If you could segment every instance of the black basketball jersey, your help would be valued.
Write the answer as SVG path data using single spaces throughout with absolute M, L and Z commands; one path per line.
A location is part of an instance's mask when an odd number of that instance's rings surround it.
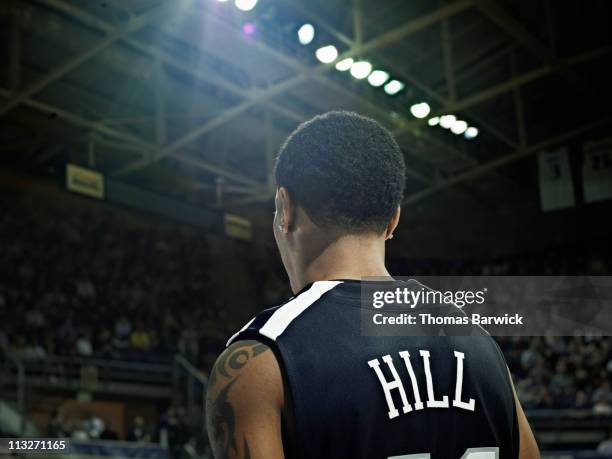
M 285 304 L 263 311 L 229 340 L 228 345 L 238 340 L 253 339 L 266 343 L 274 351 L 282 371 L 290 419 L 283 418 L 283 440 L 286 457 L 309 459 L 388 459 L 495 459 L 518 458 L 519 435 L 513 393 L 503 355 L 494 340 L 483 331 L 475 336 L 398 336 L 386 337 L 364 336 L 361 331 L 361 286 L 359 281 L 319 281 L 307 286 Z

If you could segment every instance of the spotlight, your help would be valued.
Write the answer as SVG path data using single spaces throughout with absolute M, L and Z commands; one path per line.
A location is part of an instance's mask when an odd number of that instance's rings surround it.
M 468 127 L 465 132 L 463 136 L 467 139 L 472 139 L 478 136 L 479 132 L 477 128 L 475 127 Z
M 312 24 L 307 23 L 302 25 L 299 29 L 297 33 L 299 42 L 303 45 L 307 45 L 311 43 L 315 36 L 315 30 Z
M 456 134 L 457 135 L 463 134 L 466 130 L 468 126 L 466 122 L 462 120 L 456 120 L 452 125 L 450 129 L 452 133 Z
M 410 107 L 410 111 L 414 117 L 421 119 L 421 118 L 425 118 L 430 112 L 430 107 L 426 102 L 422 102 L 422 103 L 415 104 Z
M 316 50 L 315 54 L 317 58 L 320 62 L 328 64 L 334 61 L 338 57 L 338 52 L 336 48 L 332 45 L 328 45 L 320 48 Z
M 401 82 L 397 80 L 391 80 L 391 81 L 387 83 L 384 87 L 384 91 L 389 95 L 394 95 L 400 92 L 405 87 L 404 83 Z
M 435 117 L 433 117 L 428 120 L 428 125 L 431 126 L 435 126 L 439 124 L 440 120 L 441 119 L 437 116 Z
M 350 72 L 353 77 L 360 80 L 366 78 L 370 74 L 372 70 L 372 66 L 369 62 L 365 61 L 359 61 L 354 63 L 351 67 Z
M 369 76 L 368 78 L 368 82 L 374 87 L 379 87 L 383 85 L 389 78 L 389 74 L 387 72 L 379 70 L 374 70 Z
M 235 4 L 237 8 L 243 11 L 249 11 L 253 9 L 256 5 L 258 1 L 259 0 L 235 0 Z
M 336 63 L 335 67 L 338 71 L 342 71 L 342 72 L 346 71 L 350 69 L 354 62 L 355 61 L 351 58 L 346 58 Z
M 446 129 L 450 129 L 453 124 L 456 121 L 456 117 L 453 115 L 444 115 L 440 117 L 440 121 L 439 122 L 440 126 Z

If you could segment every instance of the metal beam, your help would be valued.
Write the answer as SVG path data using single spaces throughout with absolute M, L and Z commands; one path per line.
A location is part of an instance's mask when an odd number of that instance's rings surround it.
M 447 94 L 449 101 L 454 102 L 457 98 L 456 86 L 454 73 L 453 62 L 452 35 L 451 35 L 449 21 L 444 19 L 441 24 L 441 36 L 445 75 L 446 80 Z
M 363 42 L 364 31 L 363 26 L 363 8 L 362 0 L 352 0 L 352 8 L 353 30 L 353 39 L 354 43 L 359 44 Z
M 513 88 L 513 95 L 516 121 L 519 145 L 523 147 L 527 144 L 526 135 L 526 126 L 524 116 L 524 111 L 522 95 L 519 87 Z M 513 77 L 518 76 L 518 66 L 516 52 L 514 49 L 510 56 L 512 73 Z
M 122 41 L 135 50 L 152 57 L 169 66 L 177 70 L 184 72 L 200 81 L 219 87 L 234 95 L 244 98 L 249 98 L 253 96 L 252 92 L 239 87 L 228 81 L 211 76 L 209 73 L 203 73 L 196 70 L 190 65 L 161 49 L 144 43 L 136 39 L 129 37 L 125 37 Z M 40 0 L 41 2 L 78 20 L 88 26 L 106 33 L 111 33 L 115 30 L 115 26 L 91 14 L 87 11 L 79 8 L 62 0 Z M 304 121 L 304 116 L 271 102 L 266 103 L 277 112 L 283 115 L 299 121 Z
M 517 76 L 472 95 L 454 103 L 450 103 L 443 107 L 433 112 L 430 116 L 440 115 L 448 113 L 454 113 L 466 110 L 481 103 L 492 99 L 500 95 L 550 74 L 556 69 L 548 65 L 546 65 Z M 564 65 L 571 66 L 602 57 L 608 54 L 612 53 L 612 46 L 608 46 L 578 55 L 563 61 Z M 410 130 L 426 123 L 426 119 L 414 120 L 398 128 L 393 134 L 400 135 L 407 130 Z
M 155 102 L 155 110 L 156 142 L 160 147 L 166 143 L 166 116 L 164 92 L 165 82 L 165 69 L 162 63 L 158 59 L 155 62 L 155 82 L 154 86 Z
M 386 112 L 368 101 L 350 92 L 340 85 L 322 77 L 323 73 L 333 68 L 333 64 L 321 64 L 314 67 L 306 67 L 298 61 L 283 54 L 271 48 L 262 42 L 249 40 L 250 46 L 275 57 L 280 61 L 298 71 L 298 75 L 281 82 L 265 90 L 258 92 L 254 97 L 231 108 L 214 118 L 193 129 L 169 145 L 161 152 L 155 155 L 150 161 L 138 160 L 119 170 L 117 175 L 124 175 L 146 166 L 167 156 L 176 155 L 178 150 L 199 138 L 206 133 L 238 116 L 254 106 L 267 101 L 291 89 L 305 81 L 313 78 L 325 85 L 335 90 L 357 98 L 375 110 L 384 115 L 386 119 L 395 122 Z M 452 3 L 390 31 L 372 40 L 362 44 L 358 44 L 340 55 L 338 59 L 368 52 L 387 45 L 430 26 L 443 19 L 466 9 L 472 5 L 472 0 L 458 0 Z
M 70 124 L 114 138 L 126 142 L 120 147 L 126 150 L 134 152 L 144 156 L 152 152 L 160 151 L 159 146 L 144 141 L 122 131 L 118 131 L 105 125 L 84 118 L 55 106 L 28 98 L 24 100 L 24 104 L 42 112 L 53 114 Z M 258 182 L 235 172 L 229 171 L 203 160 L 183 155 L 175 158 L 178 161 L 214 174 L 220 175 L 237 182 L 258 189 L 266 186 Z M 7 89 L 0 88 L 0 96 L 9 97 L 13 93 Z M 117 148 L 120 148 L 116 142 L 109 141 Z M 106 141 L 102 139 L 96 140 L 102 144 Z
M 21 84 L 21 66 L 22 44 L 21 22 L 22 18 L 21 8 L 19 8 L 18 2 L 15 0 L 9 3 L 10 25 L 9 58 L 9 65 L 7 69 L 9 73 L 8 78 L 10 90 L 14 91 L 18 90 Z
M 404 200 L 402 205 L 407 205 L 416 203 L 438 192 L 451 187 L 474 179 L 492 172 L 501 167 L 527 157 L 542 150 L 563 142 L 611 122 L 609 119 L 603 119 L 583 126 L 552 138 L 542 141 L 530 146 L 522 147 L 515 151 L 476 167 L 468 171 L 459 174 L 449 179 L 441 181 L 437 184 L 415 193 Z
M 269 189 L 274 189 L 274 178 L 273 174 L 274 164 L 275 159 L 274 156 L 275 152 L 274 147 L 272 136 L 272 124 L 270 111 L 267 108 L 264 112 L 265 146 L 264 146 L 266 158 L 266 166 L 267 184 Z
M 323 28 L 340 42 L 350 47 L 354 45 L 353 39 L 339 31 L 321 16 L 313 12 L 308 8 L 304 6 L 303 2 L 297 2 L 293 0 L 277 0 L 279 1 L 287 6 L 296 10 L 303 16 L 314 22 L 318 27 Z
M 176 8 L 176 2 L 171 4 L 165 3 L 163 7 L 159 6 L 148 12 L 138 17 L 130 19 L 128 23 L 116 29 L 114 33 L 98 41 L 92 46 L 52 70 L 46 75 L 40 78 L 18 93 L 14 95 L 5 103 L 0 106 L 0 116 L 1 116 L 47 86 L 71 71 L 78 67 L 101 51 L 105 49 L 127 36 L 137 31 L 150 23 L 156 19 L 162 17 L 167 14 L 168 10 Z M 191 2 L 193 0 L 182 0 Z
M 530 33 L 525 27 L 501 7 L 496 0 L 476 0 L 476 5 L 479 10 L 494 23 L 524 46 L 543 62 L 556 68 L 566 80 L 573 84 L 577 84 L 578 80 L 577 76 L 555 56 L 555 54 Z
M 312 20 L 341 42 L 351 47 L 355 47 L 355 42 L 343 34 L 339 32 L 320 17 L 300 4 L 294 4 L 286 0 L 280 0 L 299 9 L 300 13 Z M 428 86 L 410 74 L 402 71 L 400 75 L 412 85 L 416 87 L 434 99 L 443 104 L 447 104 L 449 102 L 438 93 L 436 89 Z M 504 143 L 513 148 L 518 145 L 506 135 L 494 127 L 484 120 L 472 113 L 468 113 L 473 119 L 479 123 L 480 127 L 487 131 Z M 468 70 L 471 71 L 472 67 L 477 67 L 472 65 Z M 410 46 L 408 42 L 405 46 Z M 504 49 L 504 54 L 508 51 Z
M 473 0 L 455 0 L 455 1 L 437 9 L 433 12 L 422 16 L 414 20 L 383 34 L 372 40 L 360 45 L 358 44 L 340 55 L 339 59 L 353 56 L 357 54 L 364 54 L 391 44 L 396 42 L 401 39 L 413 34 L 456 14 L 473 6 Z

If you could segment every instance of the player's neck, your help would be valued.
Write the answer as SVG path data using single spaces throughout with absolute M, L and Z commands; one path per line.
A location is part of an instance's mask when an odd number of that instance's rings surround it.
M 386 277 L 390 276 L 385 266 L 384 260 L 385 256 L 385 245 L 383 239 L 361 236 L 344 236 L 330 243 L 313 259 L 299 269 L 292 283 L 293 290 L 298 291 L 308 284 L 316 281 L 340 279 L 354 279 L 359 280 L 365 277 Z

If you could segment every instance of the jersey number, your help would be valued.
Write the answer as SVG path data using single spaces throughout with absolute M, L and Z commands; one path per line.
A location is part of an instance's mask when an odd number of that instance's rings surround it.
M 462 459 L 498 459 L 499 455 L 499 448 L 495 447 L 491 447 L 487 448 L 468 448 L 461 458 Z M 429 453 L 422 453 L 418 454 L 403 455 L 388 457 L 388 459 L 430 459 L 431 457 Z

